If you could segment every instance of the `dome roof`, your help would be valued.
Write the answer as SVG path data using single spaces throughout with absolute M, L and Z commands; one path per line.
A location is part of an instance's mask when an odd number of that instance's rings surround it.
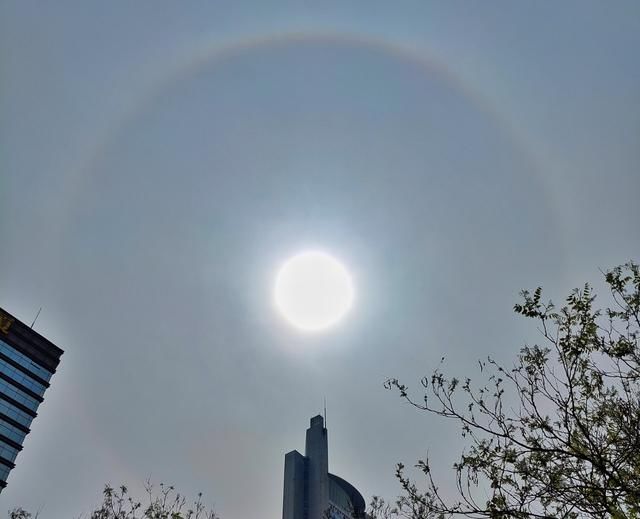
M 336 505 L 348 511 L 353 511 L 357 514 L 355 515 L 364 517 L 365 505 L 365 501 L 363 497 L 355 487 L 345 480 L 333 474 L 329 474 L 330 487 L 329 491 L 330 495 L 330 500 Z

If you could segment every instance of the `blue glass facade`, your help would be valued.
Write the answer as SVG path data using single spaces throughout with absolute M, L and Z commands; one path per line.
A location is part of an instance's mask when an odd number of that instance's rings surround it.
M 62 351 L 36 332 L 0 308 L 0 490 L 5 487 L 10 472 L 15 466 L 16 459 L 30 430 L 37 411 L 49 386 L 50 381 L 57 368 Z

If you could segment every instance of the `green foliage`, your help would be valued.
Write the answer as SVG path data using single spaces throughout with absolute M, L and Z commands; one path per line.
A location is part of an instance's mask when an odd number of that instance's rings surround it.
M 392 378 L 385 384 L 419 410 L 458 422 L 462 435 L 469 443 L 454 467 L 458 498 L 452 501 L 443 499 L 433 478 L 429 459 L 419 461 L 415 466 L 426 476 L 427 488 L 421 489 L 407 476 L 403 465 L 398 465 L 397 476 L 405 493 L 393 509 L 377 498 L 372 504 L 373 518 L 404 517 L 414 519 L 449 517 L 455 515 L 497 518 L 638 518 L 640 510 L 640 267 L 632 261 L 603 274 L 613 297 L 612 307 L 601 310 L 594 307 L 595 296 L 589 285 L 572 292 L 560 310 L 542 300 L 542 289 L 521 292 L 522 302 L 514 306 L 515 312 L 538 322 L 543 338 L 543 344 L 522 347 L 513 367 L 507 369 L 490 358 L 479 364 L 486 383 L 475 388 L 469 378 L 462 382 L 445 376 L 439 368 L 421 381 L 424 394 L 419 401 L 412 397 L 407 386 Z M 505 392 L 518 398 L 515 408 L 505 403 Z

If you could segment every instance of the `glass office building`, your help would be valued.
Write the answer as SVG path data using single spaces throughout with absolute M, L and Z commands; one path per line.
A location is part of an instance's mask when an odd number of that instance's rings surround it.
M 4 310 L 0 308 L 0 493 L 6 484 L 9 473 L 15 466 L 16 457 L 21 450 L 25 438 L 29 432 L 52 376 L 55 372 L 63 351 L 29 327 Z

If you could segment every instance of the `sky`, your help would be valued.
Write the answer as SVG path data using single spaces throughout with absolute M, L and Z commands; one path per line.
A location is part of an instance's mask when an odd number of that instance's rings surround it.
M 365 495 L 397 496 L 394 463 L 411 464 L 429 451 L 445 493 L 455 487 L 449 468 L 463 445 L 454 426 L 412 409 L 382 385 L 388 377 L 397 377 L 413 388 L 445 358 L 445 372 L 478 378 L 477 359 L 491 355 L 509 365 L 524 343 L 539 339 L 534 325 L 511 312 L 521 289 L 541 286 L 556 301 L 587 281 L 602 289 L 600 270 L 640 257 L 640 60 L 640 5 L 636 2 L 306 2 L 8 2 L 0 4 L 0 306 L 27 323 L 43 307 L 35 329 L 66 351 L 2 496 L 1 511 L 20 505 L 47 518 L 77 517 L 93 510 L 105 482 L 139 488 L 146 479 L 173 484 L 190 496 L 201 490 L 223 519 L 278 518 L 281 514 L 284 453 L 304 449 L 304 431 L 327 399 L 330 470 L 354 484 Z M 306 334 L 290 327 L 274 310 L 272 288 L 278 266 L 296 252 L 313 247 L 339 257 L 352 274 L 357 296 L 349 317 L 326 333 Z

